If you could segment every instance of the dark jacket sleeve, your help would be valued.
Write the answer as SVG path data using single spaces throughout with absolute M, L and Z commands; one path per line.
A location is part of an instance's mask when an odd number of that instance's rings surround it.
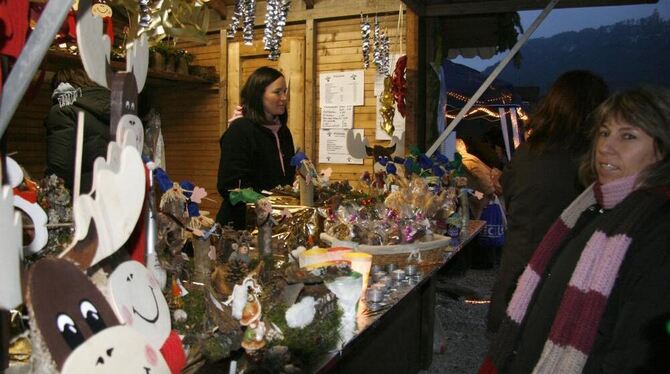
M 670 373 L 670 359 L 667 354 L 670 350 L 670 335 L 667 330 L 670 319 L 670 212 L 667 211 L 657 218 L 638 245 L 633 244 L 626 255 L 632 257 L 621 269 L 605 312 L 600 324 L 594 347 L 585 368 L 584 373 Z
M 76 133 L 76 113 L 68 108 L 63 109 L 54 104 L 51 108 L 44 123 L 47 131 L 47 162 L 46 175 L 55 174 L 64 179 L 67 187 L 71 189 L 72 185 L 74 164 L 74 149 Z

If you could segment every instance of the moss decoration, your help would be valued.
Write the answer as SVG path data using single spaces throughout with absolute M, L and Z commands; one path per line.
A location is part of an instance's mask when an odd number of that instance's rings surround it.
M 296 364 L 302 364 L 305 368 L 315 363 L 315 360 L 322 356 L 335 347 L 339 339 L 339 335 L 338 331 L 340 324 L 341 311 L 338 309 L 334 312 L 315 319 L 310 325 L 303 329 L 295 328 L 291 328 L 286 324 L 285 313 L 288 308 L 286 305 L 278 304 L 271 308 L 266 315 L 267 320 L 277 325 L 282 331 L 284 335 L 284 340 L 270 342 L 266 348 L 268 349 L 274 346 L 287 346 Z

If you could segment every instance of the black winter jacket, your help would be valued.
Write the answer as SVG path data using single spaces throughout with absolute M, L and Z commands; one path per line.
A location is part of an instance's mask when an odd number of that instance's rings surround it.
M 519 147 L 503 172 L 501 179 L 507 216 L 506 240 L 502 252 L 501 263 L 497 278 L 492 290 L 491 303 L 489 307 L 487 328 L 489 332 L 496 332 L 501 321 L 508 303 L 516 287 L 517 281 L 545 233 L 560 214 L 584 189 L 579 182 L 577 163 L 568 150 L 547 150 L 541 153 L 531 151 L 527 143 Z
M 295 152 L 292 137 L 290 131 L 286 125 L 280 127 L 277 135 L 280 143 L 280 151 L 277 148 L 277 142 L 271 130 L 246 118 L 242 117 L 232 122 L 227 130 L 220 139 L 221 154 L 218 172 L 217 188 L 224 200 L 217 216 L 217 221 L 224 225 L 233 221 L 236 229 L 243 229 L 245 225 L 245 204 L 241 203 L 233 207 L 229 202 L 229 190 L 240 187 L 245 188 L 251 187 L 256 191 L 269 190 L 279 185 L 289 185 L 293 183 L 296 169 L 289 164 Z M 283 159 L 285 171 L 283 173 L 279 156 L 280 152 Z
M 92 182 L 93 162 L 99 156 L 105 157 L 110 139 L 109 123 L 110 119 L 110 91 L 102 87 L 89 87 L 81 89 L 81 94 L 72 105 L 59 106 L 58 95 L 53 96 L 54 102 L 44 122 L 47 132 L 47 162 L 46 175 L 55 174 L 64 179 L 67 188 L 72 189 L 73 185 L 77 116 L 78 111 L 83 111 L 85 116 L 84 139 L 82 158 L 81 193 L 86 193 L 90 191 Z

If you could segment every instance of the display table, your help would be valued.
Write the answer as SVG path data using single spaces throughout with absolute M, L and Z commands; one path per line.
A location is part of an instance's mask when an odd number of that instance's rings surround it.
M 320 364 L 311 371 L 322 373 L 414 373 L 428 368 L 432 362 L 435 297 L 435 273 L 481 231 L 485 221 L 469 221 L 467 230 L 449 250 L 445 257 L 444 263 L 421 268 L 422 277 L 418 283 L 398 288 L 390 302 L 380 309 L 371 310 L 362 299 L 359 303 L 357 322 L 357 334 L 338 351 L 333 352 L 323 359 Z

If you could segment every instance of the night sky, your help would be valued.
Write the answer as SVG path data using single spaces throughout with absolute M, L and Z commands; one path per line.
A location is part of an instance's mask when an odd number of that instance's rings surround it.
M 637 19 L 649 16 L 657 9 L 662 19 L 670 19 L 670 0 L 660 0 L 655 4 L 583 8 L 553 9 L 530 38 L 549 37 L 565 31 L 578 31 L 589 27 L 596 28 L 604 25 L 608 25 L 628 19 Z M 482 70 L 504 58 L 507 52 L 495 55 L 493 59 L 483 60 L 477 58 L 471 59 L 457 58 L 453 62 L 464 64 L 479 70 Z M 542 11 L 520 11 L 522 26 L 527 29 Z

